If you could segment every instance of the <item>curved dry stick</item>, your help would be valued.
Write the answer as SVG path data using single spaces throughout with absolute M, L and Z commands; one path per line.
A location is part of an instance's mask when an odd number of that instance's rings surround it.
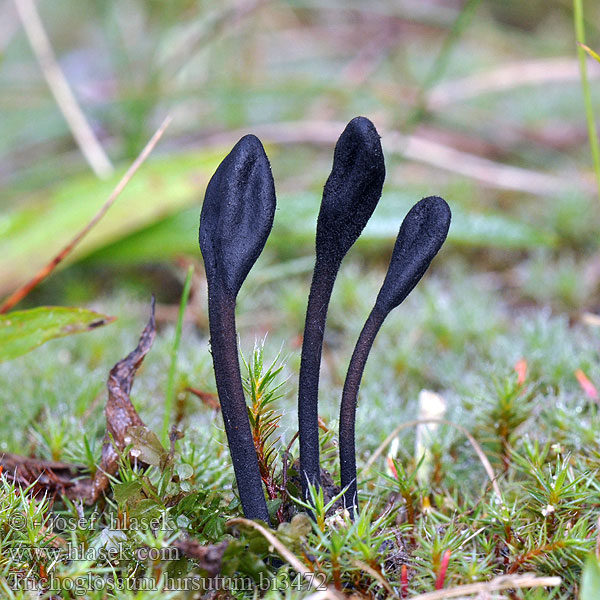
M 308 484 L 320 485 L 318 418 L 318 396 L 319 374 L 327 312 L 334 283 L 343 258 L 361 233 L 372 214 L 380 198 L 385 174 L 384 160 L 378 133 L 371 121 L 363 117 L 356 117 L 347 126 L 336 144 L 332 170 L 325 186 L 317 224 L 316 245 L 316 259 L 308 302 L 303 340 L 299 378 L 298 413 L 299 423 L 301 479 L 304 497 L 308 499 Z
M 199 241 L 207 277 L 210 339 L 216 383 L 241 502 L 246 518 L 269 522 L 269 518 L 243 390 L 238 355 L 235 316 L 235 306 L 237 294 L 248 273 L 262 251 L 272 227 L 276 203 L 274 184 L 268 159 L 258 138 L 249 135 L 242 138 L 222 162 L 208 184 L 200 220 Z
M 376 336 L 387 315 L 405 299 L 422 277 L 444 242 L 450 225 L 451 214 L 447 203 L 440 197 L 429 197 L 423 199 L 413 206 L 402 223 L 394 248 L 387 274 L 374 306 L 361 332 L 353 353 L 344 385 L 340 413 L 339 437 L 341 486 L 346 489 L 344 494 L 345 504 L 352 516 L 357 503 L 357 483 L 355 451 L 355 419 L 359 388 L 366 363 Z
M 510 576 L 503 575 L 496 577 L 490 581 L 463 585 L 452 588 L 440 590 L 412 596 L 411 600 L 442 600 L 450 598 L 463 598 L 477 594 L 484 597 L 488 596 L 491 592 L 512 589 L 522 589 L 538 587 L 555 587 L 561 585 L 562 581 L 561 577 L 539 577 L 534 574 L 522 574 L 524 575 Z
M 374 568 L 365 562 L 361 560 L 357 559 L 352 559 L 352 563 L 378 581 L 388 594 L 389 598 L 397 598 L 398 595 L 383 575 Z

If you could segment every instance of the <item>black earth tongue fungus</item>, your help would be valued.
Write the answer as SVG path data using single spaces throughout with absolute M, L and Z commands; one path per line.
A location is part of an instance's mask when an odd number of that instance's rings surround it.
M 363 117 L 355 117 L 347 126 L 337 142 L 334 154 L 332 171 L 325 185 L 317 224 L 316 243 L 316 260 L 308 302 L 301 357 L 298 406 L 301 476 L 304 497 L 308 499 L 308 484 L 320 485 L 318 410 L 318 385 L 324 333 L 328 306 L 336 276 L 345 255 L 364 229 L 380 198 L 385 177 L 385 168 L 383 154 L 378 133 L 371 121 Z
M 250 519 L 259 519 L 269 523 L 269 518 L 256 453 L 249 422 L 239 366 L 235 317 L 236 296 L 243 282 L 263 249 L 272 227 L 276 203 L 275 188 L 269 162 L 259 138 L 249 135 L 241 139 L 219 166 L 208 185 L 201 213 L 199 236 L 200 249 L 204 260 L 208 286 L 209 325 L 216 384 L 240 497 L 245 516 Z
M 374 306 L 362 330 L 352 355 L 344 385 L 340 413 L 339 440 L 342 488 L 347 488 L 344 494 L 345 505 L 352 517 L 357 506 L 357 478 L 355 454 L 355 418 L 359 387 L 367 359 L 377 333 L 388 314 L 404 300 L 414 288 L 422 277 L 445 240 L 450 226 L 451 214 L 449 206 L 441 197 L 429 197 L 423 199 L 413 206 L 406 216 L 399 231 L 388 270 Z

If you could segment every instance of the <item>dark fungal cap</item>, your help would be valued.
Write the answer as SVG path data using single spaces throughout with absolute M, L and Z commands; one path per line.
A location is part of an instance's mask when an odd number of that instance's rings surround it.
M 449 229 L 451 218 L 451 211 L 445 200 L 439 197 L 434 196 L 423 199 L 413 206 L 406 216 L 400 228 L 386 277 L 377 299 L 377 305 L 381 310 L 388 311 L 399 305 L 413 289 L 422 277 L 445 240 Z
M 369 151 L 381 153 L 380 137 L 373 123 L 368 118 L 361 116 L 357 116 L 350 121 L 342 134 L 343 140 L 354 140 L 355 142 L 364 144 Z
M 260 140 L 255 135 L 246 135 L 239 141 L 221 163 L 208 184 L 201 214 L 199 240 L 209 282 L 219 281 L 231 295 L 235 295 L 261 252 L 272 226 L 275 209 L 275 190 L 270 164 Z
M 373 212 L 380 198 L 385 177 L 385 164 L 379 134 L 371 121 L 364 117 L 356 117 L 346 126 L 335 147 L 332 171 L 325 185 L 317 227 L 317 254 L 320 259 L 340 262 L 362 231 Z

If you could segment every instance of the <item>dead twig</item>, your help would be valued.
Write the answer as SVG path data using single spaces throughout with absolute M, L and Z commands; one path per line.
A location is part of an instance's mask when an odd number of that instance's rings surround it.
M 521 61 L 502 65 L 496 68 L 451 81 L 440 83 L 432 89 L 427 98 L 426 105 L 428 110 L 437 111 L 442 110 L 449 105 L 471 99 L 486 94 L 508 91 L 518 87 L 530 86 L 569 82 L 579 83 L 580 75 L 578 61 L 572 58 L 556 58 L 528 61 Z M 590 78 L 600 78 L 600 66 L 590 64 Z
M 398 597 L 398 594 L 394 590 L 390 584 L 383 575 L 374 568 L 363 561 L 355 558 L 352 562 L 360 569 L 367 573 L 377 580 L 391 597 Z
M 280 541 L 268 530 L 263 526 L 256 522 L 245 518 L 234 518 L 227 522 L 227 526 L 236 525 L 240 525 L 252 528 L 258 531 L 269 543 L 290 565 L 298 574 L 302 575 L 311 586 L 317 590 L 319 590 L 321 586 L 317 577 L 315 577 L 315 573 L 309 569 Z
M 413 596 L 410 600 L 441 600 L 449 598 L 456 598 L 479 594 L 488 594 L 492 592 L 514 588 L 553 587 L 560 585 L 562 581 L 560 577 L 537 577 L 531 574 L 526 574 L 518 576 L 503 576 L 497 577 L 488 582 L 475 583 Z

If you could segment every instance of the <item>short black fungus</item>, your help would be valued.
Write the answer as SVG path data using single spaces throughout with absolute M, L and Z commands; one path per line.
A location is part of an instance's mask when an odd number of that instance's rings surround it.
M 357 505 L 357 493 L 355 449 L 355 415 L 360 384 L 367 359 L 377 333 L 388 314 L 404 300 L 420 280 L 444 242 L 450 226 L 451 214 L 448 204 L 440 197 L 429 197 L 423 199 L 413 206 L 405 218 L 400 228 L 386 276 L 374 306 L 362 330 L 353 353 L 344 385 L 340 413 L 339 436 L 341 472 L 341 483 L 343 488 L 347 488 L 344 494 L 345 504 L 352 516 Z
M 209 326 L 216 383 L 241 502 L 246 518 L 269 520 L 256 452 L 251 432 L 243 390 L 238 356 L 235 311 L 236 296 L 243 282 L 263 249 L 272 227 L 276 203 L 275 189 L 270 164 L 260 141 L 254 135 L 247 135 L 240 140 L 219 166 L 208 185 L 201 213 L 199 236 L 200 247 L 204 261 L 208 285 Z
M 384 160 L 378 133 L 371 121 L 363 117 L 357 117 L 348 124 L 338 141 L 335 149 L 332 171 L 325 185 L 317 224 L 316 245 L 316 259 L 307 308 L 300 367 L 298 407 L 301 475 L 304 497 L 308 497 L 308 483 L 320 485 L 318 418 L 318 385 L 324 333 L 328 307 L 334 283 L 343 258 L 362 232 L 373 212 L 380 198 L 385 177 Z

